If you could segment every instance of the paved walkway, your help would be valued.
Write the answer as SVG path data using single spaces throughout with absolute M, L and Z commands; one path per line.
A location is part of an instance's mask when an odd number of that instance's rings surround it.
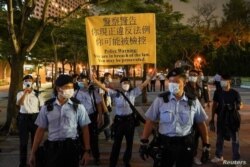
M 18 167 L 19 151 L 19 141 L 17 136 L 0 136 L 0 147 L 2 151 L 0 154 L 0 167 Z M 240 134 L 240 144 L 242 160 L 247 164 L 243 167 L 250 167 L 250 124 L 250 105 L 246 104 L 240 112 L 242 116 L 242 124 Z M 132 167 L 152 167 L 152 161 L 150 158 L 146 161 L 142 161 L 139 156 L 138 152 L 139 146 L 139 137 L 141 133 L 143 127 L 138 127 L 136 130 L 133 151 L 133 155 L 131 163 Z M 101 166 L 102 167 L 107 167 L 109 163 L 109 157 L 112 145 L 112 141 L 106 141 L 102 133 L 100 136 Z M 224 153 L 224 159 L 229 160 L 231 159 L 231 142 L 225 142 Z M 5 98 L 6 93 L 3 93 L 0 86 L 1 95 L 0 93 L 0 108 L 6 110 L 7 100 L 6 96 Z M 141 100 L 139 96 L 136 102 L 137 108 L 141 113 L 145 112 L 149 106 L 147 105 L 141 104 Z M 214 154 L 215 142 L 216 137 L 214 133 L 209 132 L 210 140 L 212 148 L 211 149 L 211 157 L 213 158 Z M 152 92 L 148 94 L 148 104 L 150 104 L 155 98 L 159 92 Z M 219 164 L 217 165 L 212 163 L 208 163 L 201 166 L 202 167 L 214 167 L 218 166 L 225 167 L 232 167 L 232 165 L 225 165 Z M 6 113 L 2 112 L 0 115 L 0 125 L 4 123 Z M 124 150 L 124 145 L 123 145 L 120 156 L 120 160 L 118 166 L 118 167 L 122 167 L 122 157 Z M 91 161 L 89 167 L 95 167 Z M 210 117 L 210 110 L 207 110 L 207 113 Z M 198 152 L 201 152 L 201 148 L 200 148 Z

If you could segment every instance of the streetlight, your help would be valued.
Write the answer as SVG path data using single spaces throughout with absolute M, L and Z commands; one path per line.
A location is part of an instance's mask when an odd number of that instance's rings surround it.
M 200 70 L 202 66 L 203 59 L 199 54 L 198 56 L 194 58 L 194 65 L 195 69 Z

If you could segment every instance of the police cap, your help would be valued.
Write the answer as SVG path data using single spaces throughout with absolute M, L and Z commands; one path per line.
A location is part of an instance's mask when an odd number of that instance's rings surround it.
M 56 79 L 55 84 L 56 86 L 60 87 L 69 83 L 73 83 L 73 78 L 71 76 L 62 74 L 63 75 L 61 75 Z
M 23 81 L 27 79 L 32 79 L 33 81 L 33 77 L 31 75 L 27 75 L 23 77 Z
M 123 77 L 120 81 L 120 83 L 124 82 L 125 81 L 129 81 L 131 80 L 127 77 Z
M 167 78 L 169 79 L 171 77 L 181 75 L 185 75 L 185 73 L 183 69 L 181 68 L 175 68 L 173 69 L 168 73 Z

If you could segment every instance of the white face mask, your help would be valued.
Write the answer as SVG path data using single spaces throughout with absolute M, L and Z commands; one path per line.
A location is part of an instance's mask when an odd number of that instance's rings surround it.
M 65 89 L 67 90 L 62 90 L 62 92 L 59 92 L 59 95 L 64 98 L 67 99 L 71 98 L 74 94 L 74 89 Z
M 200 80 L 204 80 L 204 76 L 199 77 L 202 79 Z
M 228 84 L 227 81 L 220 81 L 220 83 L 221 87 L 226 88 Z
M 23 85 L 24 90 L 26 88 L 31 88 L 32 84 L 32 82 L 25 82 L 24 80 Z
M 189 76 L 189 81 L 192 82 L 197 82 L 197 77 L 195 76 Z
M 112 78 L 108 78 L 108 82 L 111 83 L 112 82 Z
M 169 86 L 169 91 L 173 94 L 177 94 L 179 91 L 179 84 L 175 83 L 169 83 L 168 88 Z
M 122 88 L 124 91 L 128 91 L 130 87 L 130 85 L 128 84 L 123 84 L 122 82 Z

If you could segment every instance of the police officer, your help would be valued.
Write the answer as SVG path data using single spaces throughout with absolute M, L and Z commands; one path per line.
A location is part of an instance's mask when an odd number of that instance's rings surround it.
M 155 75 L 152 79 L 151 77 L 150 86 L 150 91 L 153 92 L 151 91 L 155 92 L 155 88 L 156 80 L 157 77 Z
M 75 93 L 74 97 L 75 97 L 83 104 L 86 109 L 88 114 L 91 121 L 90 125 L 89 123 L 90 141 L 91 151 L 94 158 L 95 164 L 98 165 L 100 164 L 100 155 L 98 137 L 98 127 L 100 127 L 102 123 L 102 100 L 98 92 L 90 82 L 89 78 L 88 77 L 81 74 L 77 80 L 78 84 L 79 90 L 75 91 Z
M 208 87 L 207 89 L 203 89 L 198 83 L 199 71 L 194 69 L 191 69 L 189 72 L 188 82 L 187 83 L 184 88 L 185 93 L 190 94 L 191 94 L 199 100 L 201 104 L 204 102 L 204 103 L 208 103 L 210 101 L 206 101 L 210 99 L 204 98 L 207 97 L 208 91 Z M 200 160 L 197 156 L 197 151 L 199 143 L 200 134 L 198 129 L 195 123 L 194 126 L 194 163 L 198 165 L 201 165 L 203 161 L 203 163 L 209 159 L 204 159 L 204 156 L 203 158 L 200 162 Z M 203 106 L 204 108 L 205 104 L 201 106 Z
M 144 128 L 141 138 L 140 154 L 143 159 L 148 155 L 148 145 L 149 141 L 148 139 L 152 131 L 155 122 L 159 120 L 159 135 L 160 145 L 162 145 L 162 157 L 160 163 L 161 167 L 172 167 L 174 164 L 177 167 L 191 167 L 193 159 L 193 141 L 192 128 L 195 120 L 201 133 L 202 139 L 203 137 L 204 146 L 207 146 L 209 141 L 208 136 L 207 128 L 205 122 L 207 116 L 198 99 L 193 98 L 186 95 L 184 91 L 184 87 L 186 82 L 186 76 L 180 68 L 176 68 L 169 72 L 168 76 L 169 82 L 169 89 L 170 93 L 167 97 L 162 95 L 156 98 L 153 103 L 148 110 L 145 115 L 147 119 Z
M 79 103 L 76 104 L 73 100 L 72 97 L 74 93 L 73 80 L 70 76 L 61 74 L 56 80 L 55 83 L 55 96 L 56 96 L 50 104 L 48 104 L 48 100 L 42 108 L 35 122 L 38 126 L 35 136 L 30 158 L 30 166 L 33 167 L 35 166 L 36 160 L 35 155 L 39 145 L 43 139 L 46 129 L 48 130 L 48 138 L 46 146 L 46 158 L 45 167 L 60 167 L 64 166 L 71 167 L 79 167 L 79 155 L 77 126 L 79 126 L 82 132 L 84 147 L 85 151 L 81 161 L 83 165 L 87 164 L 89 160 L 90 147 L 89 142 L 89 134 L 88 125 L 90 122 L 88 115 L 83 105 Z
M 165 76 L 161 70 L 159 77 L 160 83 L 160 91 L 165 91 Z
M 38 96 L 38 92 L 35 92 L 32 87 L 33 87 L 33 77 L 30 75 L 26 75 L 23 79 L 23 91 L 20 91 L 17 95 L 17 105 L 20 106 L 20 110 L 18 116 L 19 137 L 20 139 L 20 163 L 19 167 L 26 167 L 27 165 L 27 150 L 28 146 L 29 132 L 31 135 L 31 143 L 33 143 L 35 132 L 37 128 L 37 127 L 34 123 L 36 119 L 39 112 L 39 107 L 44 104 L 43 103 L 41 96 Z
M 132 155 L 133 138 L 134 138 L 135 123 L 134 121 L 133 112 L 130 107 L 129 104 L 121 94 L 116 90 L 104 87 L 98 80 L 96 80 L 95 76 L 93 76 L 93 80 L 95 83 L 112 97 L 114 104 L 115 115 L 114 124 L 114 141 L 110 158 L 110 167 L 116 167 L 118 160 L 122 141 L 124 136 L 125 136 L 126 142 L 126 149 L 124 153 L 123 159 L 124 165 L 126 167 L 131 167 L 130 162 Z M 125 77 L 123 77 L 120 81 L 120 85 L 121 83 L 122 90 L 121 90 L 124 94 L 130 101 L 133 105 L 134 104 L 135 98 L 141 94 L 143 88 L 149 83 L 151 78 L 155 75 L 155 71 L 152 71 L 149 78 L 145 81 L 139 86 L 135 88 L 131 88 L 131 86 L 129 78 Z

